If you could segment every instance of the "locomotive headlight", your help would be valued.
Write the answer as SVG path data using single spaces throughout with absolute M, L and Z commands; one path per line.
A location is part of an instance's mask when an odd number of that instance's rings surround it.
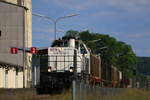
M 49 68 L 48 66 L 48 72 L 51 72 L 52 71 L 50 66 Z
M 70 67 L 70 70 L 68 71 L 73 72 L 73 67 Z

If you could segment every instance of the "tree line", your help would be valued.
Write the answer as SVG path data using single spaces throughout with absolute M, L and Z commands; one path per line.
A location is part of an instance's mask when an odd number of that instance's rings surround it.
M 74 30 L 70 30 L 68 31 L 67 31 L 63 38 L 69 37 L 73 37 L 77 39 L 81 40 L 86 44 L 88 48 L 90 48 L 92 53 L 98 55 L 100 55 L 102 59 L 102 63 L 107 66 L 108 65 L 106 64 L 115 66 L 126 75 L 130 77 L 132 77 L 135 73 L 136 66 L 137 60 L 137 58 L 134 52 L 133 51 L 132 47 L 124 42 L 120 41 L 117 41 L 115 38 L 105 34 L 95 33 L 93 33 L 87 30 L 88 31 L 81 31 L 81 32 Z

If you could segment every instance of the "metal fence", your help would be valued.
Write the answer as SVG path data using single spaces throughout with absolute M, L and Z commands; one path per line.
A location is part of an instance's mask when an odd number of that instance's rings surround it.
M 102 88 L 98 86 L 94 86 L 82 83 L 75 83 L 75 85 L 73 85 L 73 89 L 74 88 L 72 92 L 73 94 L 73 98 L 71 99 L 76 100 L 112 100 L 110 99 L 114 96 L 116 96 L 126 90 L 127 89 L 115 88 Z

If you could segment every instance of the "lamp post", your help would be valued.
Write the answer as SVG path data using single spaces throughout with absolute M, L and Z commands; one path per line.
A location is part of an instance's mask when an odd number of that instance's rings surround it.
M 62 19 L 63 19 L 75 16 L 80 15 L 78 14 L 73 14 L 65 16 L 59 17 L 56 19 L 54 19 L 48 16 L 43 15 L 36 13 L 32 13 L 32 15 L 40 17 L 48 20 L 48 21 L 52 21 L 54 25 L 54 38 L 56 41 L 57 35 L 56 37 L 57 29 L 57 22 L 61 20 Z

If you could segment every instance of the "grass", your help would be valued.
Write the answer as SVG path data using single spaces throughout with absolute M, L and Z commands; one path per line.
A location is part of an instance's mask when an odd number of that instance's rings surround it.
M 111 100 L 150 100 L 150 90 L 138 89 L 127 89 L 127 90 L 119 95 L 112 98 Z
M 109 94 L 108 96 L 104 95 L 106 96 L 98 94 L 86 95 L 86 97 L 83 97 L 81 94 L 80 100 L 150 100 L 150 90 L 138 89 L 122 89 L 120 92 L 114 95 L 110 96 Z M 111 94 L 113 94 L 112 92 Z
M 122 89 L 119 93 L 118 91 L 115 95 L 109 96 L 111 95 L 105 96 L 102 95 L 98 93 L 95 94 L 95 92 L 93 96 L 92 92 L 90 95 L 90 93 L 86 94 L 86 97 L 84 93 L 84 95 L 79 93 L 77 96 L 80 96 L 80 98 L 77 97 L 77 100 L 150 100 L 150 90 L 142 89 Z M 72 96 L 70 92 L 65 92 L 67 93 L 63 94 L 61 99 L 57 99 L 60 100 L 72 100 L 71 97 Z M 113 94 L 112 92 L 111 94 Z
M 91 91 L 90 90 L 89 94 L 85 95 L 86 94 L 82 94 L 78 93 L 80 94 L 76 97 L 77 99 L 78 100 L 150 100 L 150 90 L 138 89 L 121 89 L 121 92 L 118 93 L 112 96 L 103 96 L 99 94 L 101 93 L 96 93 L 96 94 Z M 18 95 L 0 96 L 0 100 L 72 100 L 71 97 L 72 99 L 71 91 L 65 91 L 64 93 L 55 95 L 24 95 L 26 94 Z
M 0 100 L 71 100 L 71 93 L 68 91 L 63 92 L 62 94 L 48 95 L 50 94 L 44 95 L 46 94 L 42 95 L 35 95 L 29 94 L 25 95 L 27 94 L 23 94 L 19 95 L 21 94 L 17 95 L 19 94 L 9 95 L 4 95 L 6 94 L 2 95 L 0 93 Z

